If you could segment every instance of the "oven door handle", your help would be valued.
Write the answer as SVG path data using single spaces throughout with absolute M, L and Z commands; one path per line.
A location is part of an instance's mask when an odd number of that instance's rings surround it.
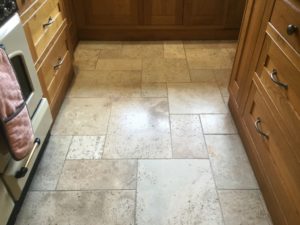
M 33 156 L 36 150 L 39 146 L 41 144 L 41 140 L 38 138 L 36 138 L 34 142 L 34 144 L 33 149 L 32 149 L 28 158 L 25 164 L 20 170 L 16 172 L 15 177 L 15 178 L 19 179 L 25 177 L 28 171 L 28 169 L 29 163 L 30 163 Z

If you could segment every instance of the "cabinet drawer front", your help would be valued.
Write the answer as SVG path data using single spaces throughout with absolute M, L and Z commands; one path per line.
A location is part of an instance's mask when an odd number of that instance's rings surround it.
M 66 70 L 68 70 L 71 66 L 71 57 L 67 45 L 67 38 L 66 29 L 60 34 L 54 45 L 46 57 L 42 66 L 39 72 L 40 80 L 42 80 L 48 93 L 48 98 L 50 105 L 55 97 L 57 91 L 66 74 Z
M 62 25 L 64 20 L 63 15 L 60 8 L 59 0 L 47 0 L 41 7 L 28 22 L 28 27 L 30 31 L 31 35 L 35 48 L 38 57 L 40 57 L 43 52 L 58 30 Z
M 271 22 L 272 24 L 279 32 L 296 50 L 296 51 L 300 52 L 300 1 L 298 0 L 277 0 L 275 4 L 274 10 L 271 18 Z M 288 30 L 288 26 L 289 28 L 289 33 Z M 295 26 L 294 28 L 291 26 Z
M 267 35 L 260 58 L 259 65 L 257 72 L 260 81 L 264 87 L 265 91 L 267 92 L 281 117 L 290 136 L 289 142 L 295 146 L 300 146 L 300 139 L 298 138 L 300 133 L 300 70 L 294 66 L 280 49 L 275 42 L 273 42 Z M 295 149 L 294 153 L 300 163 L 300 149 Z
M 278 205 L 284 212 L 289 224 L 297 225 L 296 221 L 300 221 L 300 164 L 295 158 L 292 150 L 285 140 L 284 135 L 277 123 L 273 121 L 277 121 L 272 115 L 272 109 L 270 109 L 264 99 L 265 97 L 257 88 L 256 84 L 253 84 L 246 107 L 244 115 L 244 119 L 254 143 L 256 144 L 257 150 L 265 169 L 268 178 L 274 189 L 275 194 L 277 198 Z

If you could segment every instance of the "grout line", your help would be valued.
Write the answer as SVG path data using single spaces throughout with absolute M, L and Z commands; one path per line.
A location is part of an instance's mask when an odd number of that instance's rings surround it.
M 30 190 L 30 192 L 47 192 L 51 193 L 52 191 L 52 193 L 67 192 L 98 192 L 111 191 L 116 192 L 121 191 L 119 192 L 124 191 L 135 191 L 135 189 L 84 189 L 80 190 Z
M 110 122 L 111 120 L 112 113 L 113 103 L 111 98 L 110 100 L 110 110 L 107 124 L 106 131 L 105 139 L 103 147 L 103 151 L 101 156 L 101 160 L 100 158 L 101 161 L 104 156 L 105 152 L 105 151 L 107 144 L 109 133 L 108 134 Z
M 74 136 L 70 136 L 72 137 L 68 146 L 68 150 L 66 152 L 63 163 L 62 167 L 59 173 L 57 181 L 56 180 L 55 190 L 57 190 L 58 185 L 61 178 L 61 176 L 63 172 L 65 165 L 65 163 L 67 159 L 66 159 L 70 149 Z
M 136 182 L 135 197 L 135 201 L 134 216 L 134 224 L 137 225 L 137 202 L 138 186 L 138 174 L 139 164 L 139 160 L 137 160 L 136 176 Z
M 218 200 L 219 205 L 222 217 L 223 224 L 226 225 L 226 223 L 223 210 L 220 199 L 220 197 L 217 186 L 215 173 L 214 172 L 211 160 L 209 155 L 209 151 L 208 154 L 209 159 L 208 157 L 208 159 L 210 166 L 212 176 L 215 188 L 216 193 Z M 204 140 L 206 147 L 206 148 L 208 152 L 208 147 L 207 142 L 205 137 L 204 135 Z

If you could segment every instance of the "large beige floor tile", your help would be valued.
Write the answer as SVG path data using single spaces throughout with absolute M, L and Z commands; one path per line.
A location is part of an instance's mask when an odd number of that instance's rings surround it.
M 72 137 L 68 136 L 51 136 L 49 142 L 42 159 L 38 167 L 36 172 L 32 183 L 30 189 L 33 190 L 55 190 L 61 173 L 68 150 L 71 143 Z
M 142 60 L 140 59 L 120 58 L 122 59 L 115 58 L 107 59 L 100 58 L 97 63 L 96 69 L 99 70 L 131 70 L 129 71 L 136 70 L 141 70 L 142 68 Z
M 129 99 L 125 98 L 113 103 L 111 115 L 106 142 L 103 158 L 170 158 L 172 154 L 171 147 L 169 117 L 167 99 L 159 98 L 148 98 L 140 99 L 142 98 Z
M 135 58 L 163 58 L 164 54 L 163 42 L 156 41 L 150 42 L 152 41 L 148 41 L 143 42 L 124 42 L 123 45 L 122 53 L 122 57 Z
M 167 58 L 178 58 L 185 59 L 186 57 L 185 52 L 182 41 L 167 41 L 165 42 L 164 43 L 164 57 Z
M 96 68 L 96 66 L 100 52 L 99 50 L 91 49 L 78 49 L 75 51 L 74 58 L 74 65 L 79 69 L 81 69 L 92 70 Z
M 196 41 L 184 41 L 184 47 L 187 49 L 203 49 L 205 48 L 218 49 L 222 48 L 227 49 L 236 49 L 237 45 L 237 42 L 235 41 L 223 41 L 211 40 L 205 41 L 200 40 Z
M 143 83 L 142 86 L 142 97 L 157 97 L 166 98 L 168 96 L 167 91 L 167 87 L 166 83 Z
M 230 77 L 231 73 L 231 69 L 225 69 L 223 70 L 214 70 L 215 75 L 216 79 L 217 82 L 221 92 L 222 96 L 229 96 L 228 86 L 229 86 Z
M 96 97 L 100 98 L 121 97 L 141 97 L 141 71 L 80 71 L 76 77 L 72 85 L 68 94 L 68 97 L 80 97 L 91 98 Z
M 221 49 L 213 49 L 205 48 L 203 49 L 186 49 L 186 53 L 187 59 L 190 69 L 228 69 L 232 68 L 232 66 L 233 62 L 232 57 L 229 52 L 225 49 L 219 48 Z
M 215 73 L 213 69 L 202 69 L 198 70 L 190 70 L 190 71 L 192 82 L 216 82 L 215 75 Z
M 133 160 L 117 160 L 119 161 L 111 160 L 66 160 L 57 188 L 59 190 L 88 190 L 111 189 L 136 189 L 136 178 L 137 162 Z
M 29 192 L 25 202 L 19 215 L 17 220 L 16 225 L 134 225 L 135 191 L 95 191 L 91 192 Z
M 171 123 L 172 143 L 173 154 L 173 158 L 208 158 L 208 155 L 203 134 L 200 121 L 199 116 L 195 115 L 171 115 L 170 119 Z
M 231 191 L 219 191 L 219 195 L 223 213 L 225 222 L 225 224 L 236 225 L 271 225 L 268 221 L 268 213 L 264 209 L 263 203 L 261 202 L 260 195 L 260 191 L 250 190 L 235 190 Z
M 110 103 L 107 99 L 87 98 L 66 98 L 64 103 L 53 127 L 52 132 L 53 135 L 66 135 L 87 136 L 91 135 L 96 136 L 104 135 L 106 134 L 110 111 L 111 107 Z
M 212 113 L 224 113 L 229 112 L 223 101 L 217 84 L 210 82 L 204 82 L 202 83 L 197 83 L 175 84 L 168 84 L 168 91 L 170 110 L 170 114 L 189 114 Z
M 237 133 L 237 130 L 230 114 L 204 114 L 206 115 L 201 115 L 201 120 L 203 128 L 203 132 L 206 134 L 233 134 Z
M 199 224 L 208 225 L 219 225 L 223 224 L 221 212 L 211 170 L 208 160 L 141 160 L 139 163 L 138 175 L 137 198 L 137 225 L 164 225 L 168 224 L 173 225 Z
M 147 59 L 143 60 L 143 64 L 142 81 L 145 82 L 190 82 L 190 77 L 188 68 L 187 63 L 185 59 L 166 59 L 155 58 L 151 59 Z
M 101 159 L 103 153 L 105 140 L 105 136 L 74 136 L 71 143 L 67 157 L 67 159 Z
M 258 185 L 255 178 L 245 151 L 241 141 L 238 135 L 206 135 L 205 137 L 208 149 L 208 151 L 214 174 L 217 186 L 220 189 L 258 189 Z
M 86 49 L 103 50 L 120 49 L 122 48 L 122 42 L 118 41 L 82 41 L 80 42 L 79 43 L 77 49 Z

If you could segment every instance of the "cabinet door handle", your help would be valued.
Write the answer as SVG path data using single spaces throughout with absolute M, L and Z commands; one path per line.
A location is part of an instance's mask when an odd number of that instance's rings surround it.
M 279 86 L 285 88 L 283 89 L 288 89 L 288 84 L 286 84 L 280 81 L 279 80 L 277 74 L 278 76 L 278 73 L 276 69 L 273 69 L 272 73 L 270 75 L 271 80 L 276 84 Z
M 61 69 L 59 68 L 63 65 L 64 61 L 64 58 L 63 60 L 60 56 L 60 58 L 58 58 L 58 60 L 57 64 L 53 66 L 53 68 L 55 71 L 59 69 Z
M 262 120 L 258 117 L 255 123 L 255 127 L 257 132 L 258 133 L 263 137 L 267 139 L 269 139 L 269 135 L 265 133 L 261 130 L 261 125 L 260 127 L 261 121 Z
M 287 28 L 287 33 L 288 35 L 292 35 L 298 31 L 298 27 L 296 25 L 290 24 L 289 24 Z
M 47 23 L 43 24 L 43 27 L 44 29 L 51 25 L 56 21 L 50 16 Z

